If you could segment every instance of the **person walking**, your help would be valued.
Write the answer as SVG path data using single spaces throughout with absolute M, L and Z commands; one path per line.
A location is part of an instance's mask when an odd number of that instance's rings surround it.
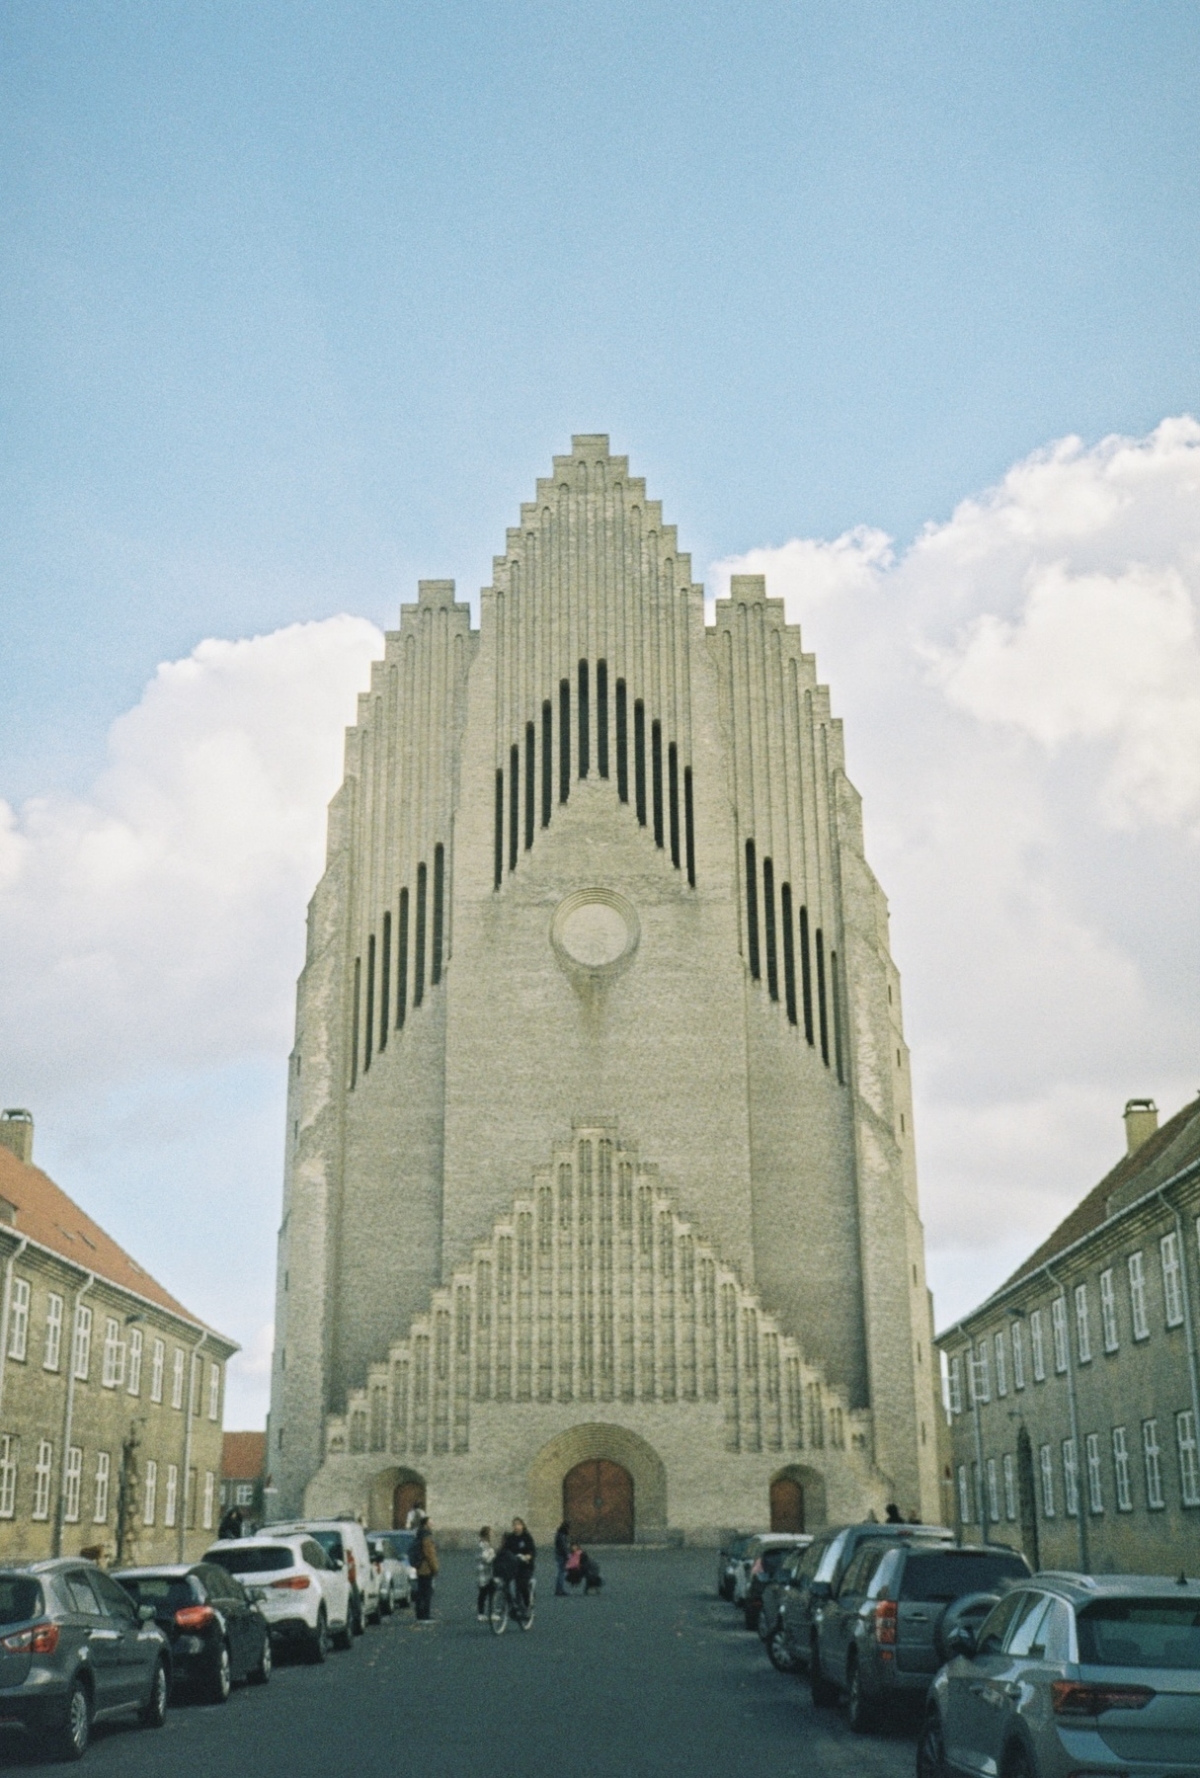
M 436 1547 L 432 1537 L 430 1520 L 425 1516 L 417 1528 L 410 1559 L 417 1573 L 417 1585 L 415 1611 L 416 1621 L 430 1621 L 434 1580 L 439 1568 Z
M 239 1508 L 233 1504 L 222 1518 L 220 1522 L 218 1534 L 220 1539 L 225 1540 L 241 1539 L 243 1532 L 243 1518 Z
M 531 1599 L 531 1588 L 536 1560 L 536 1545 L 524 1521 L 518 1517 L 512 1521 L 512 1530 L 505 1536 L 501 1554 L 511 1561 L 513 1577 L 523 1606 L 528 1610 Z
M 566 1581 L 566 1566 L 572 1548 L 568 1523 L 564 1520 L 557 1529 L 554 1541 L 554 1551 L 556 1567 L 555 1596 L 569 1596 Z
M 487 1621 L 491 1601 L 495 1588 L 495 1570 L 496 1553 L 491 1543 L 490 1527 L 486 1526 L 480 1529 L 477 1556 L 477 1617 L 479 1622 Z

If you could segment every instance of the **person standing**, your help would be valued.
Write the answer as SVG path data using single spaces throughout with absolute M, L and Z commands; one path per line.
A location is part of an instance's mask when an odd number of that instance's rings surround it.
M 418 1526 L 410 1559 L 416 1571 L 417 1583 L 415 1614 L 416 1620 L 424 1622 L 430 1620 L 434 1582 L 439 1567 L 436 1547 L 432 1537 L 430 1520 L 426 1516 Z
M 477 1615 L 479 1623 L 487 1621 L 490 1604 L 495 1588 L 495 1578 L 494 1569 L 496 1553 L 491 1543 L 490 1526 L 480 1529 L 477 1556 Z
M 528 1610 L 531 1599 L 531 1587 L 536 1559 L 536 1545 L 524 1521 L 518 1517 L 512 1521 L 512 1530 L 505 1537 L 501 1552 L 511 1563 L 513 1575 L 523 1606 Z
M 555 1596 L 569 1596 L 566 1581 L 566 1566 L 571 1550 L 571 1543 L 568 1523 L 564 1520 L 557 1529 L 554 1541 L 554 1552 L 556 1565 Z

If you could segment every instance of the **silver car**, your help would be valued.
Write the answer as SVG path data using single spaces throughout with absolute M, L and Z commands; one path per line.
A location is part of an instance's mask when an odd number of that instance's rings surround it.
M 1002 1598 L 975 1633 L 963 1625 L 949 1637 L 951 1657 L 932 1685 L 917 1752 L 917 1778 L 1080 1778 L 1200 1778 L 1200 1581 L 1140 1576 L 1113 1577 L 1042 1573 Z

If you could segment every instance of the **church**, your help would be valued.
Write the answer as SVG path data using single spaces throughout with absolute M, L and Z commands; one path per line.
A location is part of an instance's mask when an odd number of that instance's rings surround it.
M 730 1525 L 813 1528 L 886 1510 L 939 1519 L 934 1360 L 916 1180 L 908 1057 L 884 896 L 864 857 L 860 798 L 845 773 L 842 728 L 799 633 L 759 576 L 736 577 L 707 624 L 703 592 L 660 507 L 603 435 L 577 435 L 521 512 L 482 596 L 478 629 L 451 581 L 421 581 L 361 694 L 329 820 L 326 870 L 310 903 L 290 1076 L 268 1461 L 277 1513 L 359 1513 L 384 1526 L 424 1502 L 443 1538 L 524 1516 L 540 1538 L 565 1516 L 585 1541 L 707 1543 Z

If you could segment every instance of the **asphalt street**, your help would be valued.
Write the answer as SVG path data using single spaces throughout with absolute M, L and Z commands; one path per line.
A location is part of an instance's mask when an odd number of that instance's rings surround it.
M 473 1556 L 446 1552 L 431 1625 L 417 1626 L 410 1612 L 400 1613 L 319 1668 L 280 1663 L 267 1690 L 238 1688 L 224 1707 L 177 1702 L 161 1732 L 123 1726 L 99 1729 L 81 1770 L 127 1778 L 206 1778 L 247 1773 L 252 1778 L 382 1778 L 410 1772 L 433 1778 L 724 1778 L 750 1771 L 762 1778 L 810 1778 L 827 1773 L 892 1778 L 913 1771 L 913 1738 L 902 1731 L 871 1739 L 852 1736 L 837 1711 L 813 1711 L 805 1684 L 773 1671 L 757 1637 L 742 1629 L 740 1615 L 714 1597 L 715 1555 L 703 1551 L 648 1552 L 598 1549 L 606 1586 L 599 1598 L 552 1598 L 553 1569 L 541 1571 L 535 1625 L 525 1635 L 512 1626 L 498 1639 L 476 1622 Z M 19 1736 L 0 1740 L 0 1773 L 36 1770 Z

